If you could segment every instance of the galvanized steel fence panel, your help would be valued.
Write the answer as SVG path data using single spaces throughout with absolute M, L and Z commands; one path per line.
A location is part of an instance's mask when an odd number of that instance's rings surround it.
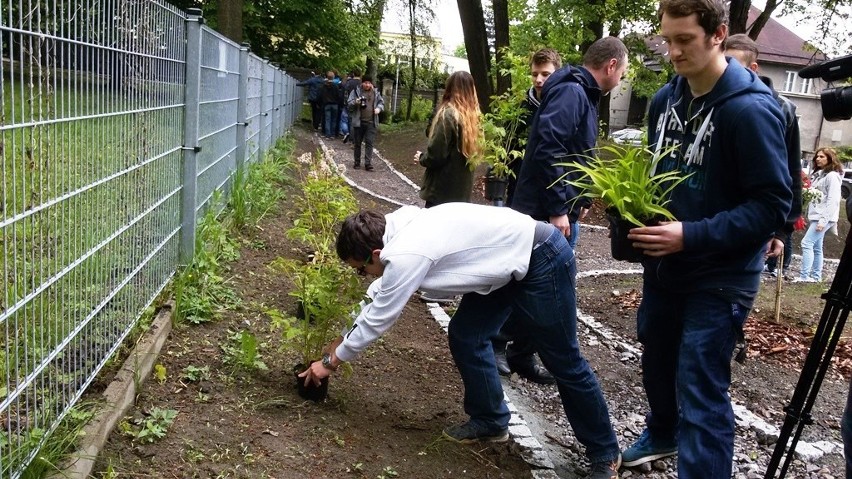
M 0 196 L 0 283 L 3 291 L 0 297 L 0 477 L 17 478 L 64 415 L 71 408 L 179 266 L 191 259 L 198 212 L 219 189 L 227 196 L 235 170 L 246 161 L 257 161 L 298 116 L 302 101 L 294 79 L 198 22 L 198 18 L 157 0 L 0 0 L 0 109 L 0 161 L 2 165 L 2 192 Z

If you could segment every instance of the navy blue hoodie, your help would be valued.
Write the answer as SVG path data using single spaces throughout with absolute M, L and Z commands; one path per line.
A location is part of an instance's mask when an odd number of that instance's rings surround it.
M 569 168 L 553 164 L 578 162 L 588 164 L 585 155 L 592 154 L 598 131 L 598 104 L 601 91 L 595 79 L 585 68 L 567 66 L 553 73 L 544 84 L 541 95 L 541 103 L 532 121 L 525 153 L 511 205 L 513 209 L 529 215 L 538 220 L 547 220 L 552 216 L 569 215 L 571 222 L 576 222 L 580 206 L 589 206 L 590 202 L 586 197 L 574 202 L 580 193 L 564 180 L 554 184 Z M 568 178 L 572 179 L 581 175 L 572 171 Z
M 649 144 L 663 151 L 674 148 L 658 165 L 657 173 L 676 169 L 692 176 L 675 188 L 669 208 L 683 227 L 683 252 L 644 260 L 645 280 L 676 291 L 714 290 L 725 297 L 750 307 L 758 290 L 766 245 L 772 234 L 784 224 L 792 202 L 791 180 L 786 157 L 784 117 L 770 90 L 757 76 L 734 61 L 729 61 L 725 72 L 708 94 L 692 99 L 687 80 L 679 75 L 654 95 L 649 113 Z

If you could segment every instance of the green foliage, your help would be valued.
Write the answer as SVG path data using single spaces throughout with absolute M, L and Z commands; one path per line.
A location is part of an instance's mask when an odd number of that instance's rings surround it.
M 182 378 L 190 382 L 195 382 L 206 381 L 210 379 L 211 375 L 209 366 L 198 367 L 193 365 L 189 365 L 183 369 Z
M 852 162 L 852 146 L 840 146 L 835 148 L 836 153 L 837 151 L 839 161 L 844 164 L 848 164 L 848 163 Z
M 283 196 L 281 186 L 285 183 L 292 168 L 291 154 L 295 139 L 288 135 L 266 154 L 264 161 L 251 163 L 236 172 L 229 200 L 231 223 L 232 228 L 237 231 L 243 230 L 248 225 L 254 226 L 268 214 L 278 203 Z
M 222 346 L 225 357 L 224 362 L 246 370 L 260 370 L 264 371 L 268 370 L 267 365 L 262 361 L 256 337 L 249 331 L 244 330 L 237 332 L 228 331 L 228 342 Z
M 510 75 L 512 79 L 512 88 L 501 95 L 493 96 L 490 105 L 490 111 L 484 115 L 481 123 L 484 141 L 483 156 L 484 160 L 490 167 L 491 174 L 500 178 L 507 178 L 513 174 L 509 166 L 512 162 L 523 160 L 526 137 L 521 137 L 520 133 L 525 130 L 524 117 L 527 111 L 522 103 L 531 84 L 527 59 L 506 50 L 502 63 L 499 67 L 501 73 Z
M 21 475 L 21 479 L 36 479 L 51 476 L 59 471 L 64 459 L 79 446 L 79 439 L 85 435 L 83 429 L 95 414 L 95 404 L 87 401 L 72 407 L 49 436 L 45 437 L 46 430 L 39 428 L 27 428 L 25 435 L 13 435 L 13 441 L 23 441 L 18 446 L 18 452 L 29 452 L 36 448 L 39 443 L 44 440 L 36 456 L 28 465 Z M 10 477 L 12 472 L 11 467 L 16 465 L 16 461 L 3 461 L 0 470 L 0 477 Z M 8 430 L 0 431 L 0 448 L 7 454 L 10 439 Z
M 464 44 L 460 44 L 455 48 L 453 52 L 453 56 L 461 58 L 467 58 L 467 54 L 465 45 Z
M 274 327 L 281 330 L 283 349 L 295 352 L 304 365 L 320 358 L 324 346 L 339 334 L 341 330 L 351 322 L 350 311 L 360 298 L 360 280 L 353 269 L 339 260 L 334 250 L 336 229 L 345 217 L 355 212 L 357 205 L 351 191 L 339 176 L 329 170 L 319 155 L 315 155 L 309 173 L 303 183 L 303 196 L 296 202 L 301 211 L 287 235 L 304 243 L 313 253 L 312 260 L 304 262 L 279 258 L 271 266 L 289 276 L 295 286 L 289 294 L 301 304 L 304 313 L 302 318 L 287 316 L 274 308 L 266 311 Z
M 670 202 L 669 197 L 674 188 L 690 175 L 684 176 L 677 170 L 651 175 L 655 167 L 665 153 L 655 156 L 653 152 L 646 148 L 630 146 L 605 146 L 597 149 L 599 156 L 589 158 L 588 166 L 577 163 L 563 163 L 558 165 L 583 174 L 582 178 L 569 182 L 582 190 L 581 197 L 592 198 L 600 198 L 608 208 L 614 209 L 622 218 L 641 227 L 644 222 L 656 217 L 662 217 L 672 221 L 676 219 L 665 206 Z
M 178 413 L 176 410 L 158 408 L 154 407 L 144 419 L 133 421 L 126 420 L 121 422 L 119 426 L 123 433 L 131 437 L 136 441 L 144 443 L 152 443 L 166 436 L 168 430 Z
M 412 100 L 412 109 L 410 121 L 425 121 L 429 116 L 432 110 L 432 102 L 418 95 L 415 95 Z

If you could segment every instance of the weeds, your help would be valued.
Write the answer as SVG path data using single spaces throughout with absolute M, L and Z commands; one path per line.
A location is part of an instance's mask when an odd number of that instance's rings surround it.
M 256 370 L 267 371 L 268 367 L 261 359 L 258 349 L 257 339 L 251 332 L 243 330 L 238 332 L 228 331 L 228 338 L 227 343 L 222 346 L 225 357 L 224 362 L 249 371 Z
M 119 425 L 120 430 L 126 435 L 130 436 L 136 441 L 146 443 L 152 443 L 166 436 L 169 428 L 177 415 L 177 411 L 171 409 L 153 408 L 145 419 L 133 421 L 128 420 L 122 421 Z

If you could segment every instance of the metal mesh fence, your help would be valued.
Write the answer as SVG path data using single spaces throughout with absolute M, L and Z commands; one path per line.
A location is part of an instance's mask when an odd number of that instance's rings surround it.
M 302 99 L 293 78 L 201 24 L 198 18 L 157 0 L 0 0 L 0 110 L 0 161 L 2 165 L 2 192 L 0 196 L 0 282 L 3 292 L 0 298 L 0 477 L 18 477 L 49 434 L 76 401 L 179 266 L 191 259 L 197 217 L 217 189 L 227 195 L 236 169 L 246 162 L 257 161 L 297 118 Z

